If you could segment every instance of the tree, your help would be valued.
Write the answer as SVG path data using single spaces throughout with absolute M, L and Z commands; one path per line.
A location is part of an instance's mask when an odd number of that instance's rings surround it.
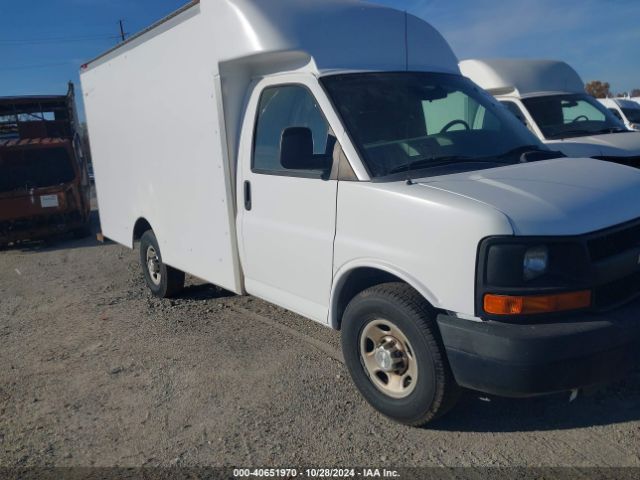
M 610 88 L 610 83 L 596 80 L 595 81 L 591 81 L 586 84 L 585 88 L 586 92 L 596 98 L 606 98 L 611 95 Z
M 636 88 L 637 89 L 633 89 L 630 94 L 631 97 L 640 97 L 640 89 Z

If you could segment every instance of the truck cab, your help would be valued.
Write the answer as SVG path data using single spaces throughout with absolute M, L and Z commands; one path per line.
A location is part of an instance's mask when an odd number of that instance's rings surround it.
M 640 132 L 630 132 L 619 118 L 594 98 L 584 92 L 584 83 L 574 69 L 564 62 L 548 60 L 501 59 L 472 59 L 460 62 L 460 68 L 463 74 L 493 95 L 543 142 L 550 148 L 571 157 L 590 157 L 640 167 Z
M 606 98 L 597 100 L 608 109 L 614 116 L 624 123 L 629 130 L 640 131 L 640 104 L 628 98 Z
M 204 0 L 191 4 L 84 66 L 81 74 L 93 156 L 103 235 L 130 248 L 139 248 L 141 272 L 151 294 L 163 298 L 179 295 L 187 273 L 241 295 L 254 295 L 341 332 L 343 354 L 354 383 L 369 403 L 389 417 L 409 425 L 424 425 L 451 410 L 462 388 L 515 397 L 567 391 L 608 381 L 633 367 L 640 340 L 639 304 L 640 170 L 587 158 L 565 158 L 547 147 L 497 100 L 461 74 L 457 58 L 443 37 L 425 21 L 394 9 L 350 0 L 273 0 Z

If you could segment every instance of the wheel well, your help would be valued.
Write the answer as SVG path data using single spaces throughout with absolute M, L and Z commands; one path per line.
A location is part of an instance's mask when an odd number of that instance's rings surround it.
M 143 218 L 139 218 L 136 222 L 133 233 L 133 241 L 139 240 L 146 231 L 153 229 L 147 220 Z
M 363 267 L 355 269 L 347 274 L 347 278 L 343 280 L 342 285 L 337 295 L 338 295 L 333 307 L 333 325 L 337 330 L 341 330 L 342 317 L 347 306 L 354 297 L 363 291 L 371 287 L 379 284 L 391 282 L 406 283 L 405 281 L 390 273 L 374 268 Z

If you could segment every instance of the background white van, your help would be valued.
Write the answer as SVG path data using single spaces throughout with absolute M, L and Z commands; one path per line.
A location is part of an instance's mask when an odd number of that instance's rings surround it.
M 592 157 L 638 167 L 640 163 L 640 133 L 629 131 L 618 118 L 594 98 L 585 92 L 583 81 L 573 68 L 564 62 L 548 60 L 510 59 L 496 59 L 484 60 L 477 59 L 461 61 L 460 67 L 463 74 L 494 96 L 523 122 L 538 138 L 553 150 L 557 150 L 571 157 Z
M 623 122 L 628 129 L 636 131 L 640 131 L 640 103 L 628 98 L 609 98 L 605 99 L 597 99 L 601 103 L 615 115 L 619 120 Z

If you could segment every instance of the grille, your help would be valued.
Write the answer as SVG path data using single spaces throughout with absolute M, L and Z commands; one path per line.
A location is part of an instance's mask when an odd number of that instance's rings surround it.
M 619 230 L 601 235 L 592 239 L 587 242 L 590 255 L 593 262 L 597 262 L 620 253 L 624 252 L 640 245 L 640 223 L 635 225 Z
M 640 272 L 631 275 L 612 282 L 599 287 L 594 290 L 594 306 L 598 309 L 606 309 L 613 308 L 629 301 L 636 297 L 640 294 Z
M 625 165 L 636 168 L 640 168 L 640 156 L 633 157 L 594 157 L 601 160 L 620 164 Z
M 640 244 L 640 222 L 635 222 L 599 233 L 587 239 L 587 245 L 594 268 L 598 268 L 599 264 L 604 265 L 610 258 L 638 248 Z M 637 297 L 640 293 L 640 270 L 630 275 L 627 269 L 625 273 L 620 272 L 622 276 L 594 289 L 594 308 L 601 310 L 615 308 Z

